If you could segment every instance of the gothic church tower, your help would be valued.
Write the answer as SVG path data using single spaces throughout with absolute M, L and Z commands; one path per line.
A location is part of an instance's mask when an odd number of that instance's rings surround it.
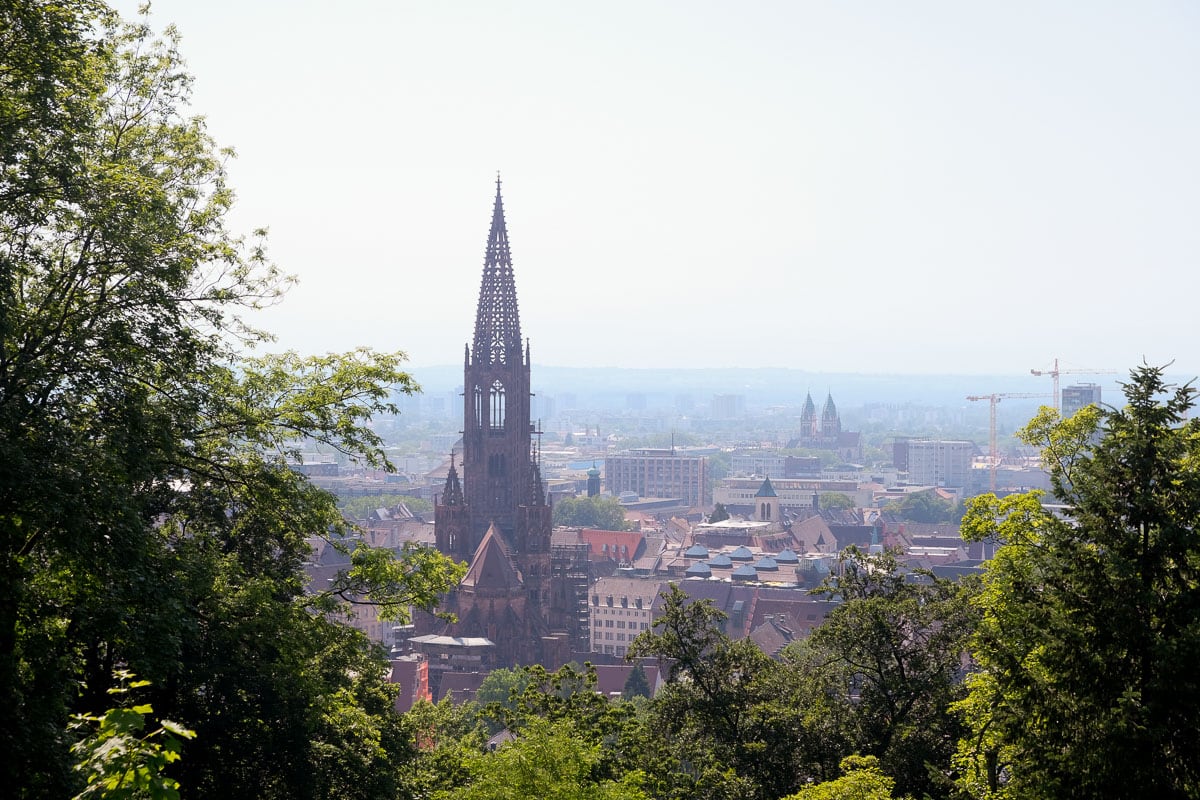
M 530 418 L 530 350 L 521 336 L 516 290 L 499 178 L 486 249 L 473 337 L 465 352 L 462 484 L 453 461 L 435 511 L 435 534 L 438 550 L 472 564 L 472 570 L 458 587 L 454 601 L 460 621 L 458 635 L 483 636 L 496 640 L 500 663 L 535 663 L 539 638 L 549 633 L 551 564 L 551 509 L 545 498 L 540 471 L 533 448 L 534 427 Z M 511 569 L 482 568 L 504 559 Z

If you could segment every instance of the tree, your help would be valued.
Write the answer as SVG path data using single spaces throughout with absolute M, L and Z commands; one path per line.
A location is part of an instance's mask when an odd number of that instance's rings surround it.
M 336 546 L 346 528 L 333 499 L 287 468 L 287 454 L 309 439 L 371 464 L 385 464 L 380 440 L 367 424 L 373 414 L 392 412 L 391 393 L 417 390 L 398 354 L 354 353 L 305 358 L 292 354 L 244 356 L 270 338 L 244 323 L 242 314 L 277 300 L 290 280 L 267 261 L 261 236 L 242 238 L 225 226 L 232 198 L 223 167 L 230 154 L 215 147 L 201 119 L 185 116 L 190 86 L 173 31 L 157 42 L 145 24 L 123 25 L 101 4 L 83 0 L 58 4 L 13 0 L 0 13 L 0 159 L 0 555 L 0 700 L 8 712 L 0 723 L 0 782 L 19 797 L 69 796 L 80 786 L 71 768 L 72 717 L 104 714 L 120 668 L 145 676 L 154 708 L 199 734 L 171 775 L 196 795 L 282 797 L 386 792 L 405 753 L 380 650 L 333 618 L 349 599 L 376 603 L 398 616 L 409 602 L 429 606 L 459 570 L 431 554 L 360 551 L 335 590 L 312 598 L 305 592 L 302 564 L 312 553 L 305 536 L 329 535 Z
M 344 498 L 339 499 L 339 505 L 342 511 L 349 519 L 360 520 L 366 517 L 372 511 L 382 508 L 390 508 L 402 503 L 414 514 L 426 514 L 432 512 L 433 506 L 431 502 L 423 499 L 400 494 L 382 494 L 358 497 Z
M 466 765 L 468 760 L 486 747 L 488 732 L 475 702 L 456 704 L 448 697 L 436 704 L 420 700 L 405 715 L 405 722 L 419 748 L 417 756 L 408 762 L 403 773 L 399 797 L 431 797 L 442 791 L 450 792 L 466 784 L 471 779 Z
M 594 770 L 601 758 L 601 745 L 590 743 L 577 732 L 569 719 L 553 721 L 533 719 L 524 727 L 513 741 L 503 744 L 494 751 L 478 753 L 468 758 L 466 766 L 471 778 L 466 786 L 435 796 L 439 798 L 470 800 L 526 800 L 531 797 L 564 800 L 644 800 L 647 796 L 640 787 L 641 777 L 637 772 L 628 773 L 615 780 L 595 777 Z
M 821 509 L 838 510 L 854 508 L 855 504 L 854 499 L 848 495 L 840 492 L 824 492 L 819 495 L 819 504 Z
M 730 519 L 730 515 L 727 509 L 723 503 L 716 503 L 712 512 L 709 516 L 708 521 L 710 523 L 714 523 Z
M 475 700 L 484 710 L 485 715 L 491 723 L 490 727 L 493 732 L 500 730 L 504 725 L 506 720 L 515 712 L 521 696 L 532 679 L 527 671 L 519 668 L 501 668 L 490 671 L 476 692 Z
M 158 728 L 145 733 L 146 718 L 153 710 L 149 704 L 130 705 L 127 698 L 121 698 L 125 701 L 101 714 L 82 714 L 75 717 L 78 727 L 90 729 L 89 733 L 72 747 L 72 753 L 76 759 L 75 769 L 85 775 L 87 786 L 75 799 L 96 798 L 129 798 L 148 797 L 165 800 L 179 800 L 179 783 L 164 774 L 166 767 L 181 757 L 182 739 L 194 738 L 194 732 L 168 720 L 162 720 Z M 148 685 L 148 681 L 137 681 L 129 672 L 121 671 L 116 674 L 120 684 L 110 690 L 110 694 L 120 697 L 135 689 Z
M 964 533 L 974 538 L 997 534 L 1005 543 L 989 567 L 978 604 L 984 616 L 971 648 L 979 671 L 970 680 L 970 695 L 959 705 L 971 730 L 959 746 L 966 788 L 978 797 L 1194 797 L 1200 795 L 1200 680 L 1194 667 L 1200 657 L 1200 543 L 1194 529 L 1200 514 L 1200 422 L 1188 418 L 1195 397 L 1192 388 L 1169 386 L 1161 368 L 1145 366 L 1133 370 L 1124 390 L 1126 405 L 1120 410 L 1085 409 L 1064 422 L 1046 409 L 1021 434 L 1025 441 L 1042 445 L 1056 501 L 1064 506 L 1063 518 L 1043 507 L 1038 494 L 975 498 L 964 521 Z
M 644 670 L 640 664 L 635 663 L 623 687 L 622 694 L 622 698 L 626 700 L 631 700 L 635 697 L 651 698 L 651 689 L 646 675 Z
M 655 796 L 732 796 L 777 797 L 797 787 L 797 748 L 806 740 L 797 715 L 790 713 L 780 701 L 779 686 L 772 679 L 779 674 L 779 666 L 748 640 L 732 641 L 721 629 L 726 616 L 707 599 L 693 601 L 675 584 L 661 594 L 664 611 L 651 630 L 639 634 L 631 646 L 627 658 L 658 657 L 667 668 L 667 683 L 655 699 L 648 729 L 657 742 L 643 742 L 647 754 L 657 753 L 658 768 L 648 771 L 648 785 Z
M 789 797 L 785 800 L 892 800 L 893 796 L 894 781 L 883 773 L 878 766 L 878 760 L 872 756 L 849 756 L 842 760 L 841 767 L 844 775 L 835 779 L 808 787 Z
M 596 496 L 592 497 L 564 498 L 554 505 L 553 522 L 556 526 L 583 527 L 604 530 L 620 531 L 628 529 L 624 509 L 616 498 Z
M 799 673 L 795 679 L 824 685 L 832 703 L 841 707 L 829 713 L 840 722 L 840 735 L 851 752 L 878 757 L 882 769 L 895 779 L 901 793 L 936 797 L 950 794 L 948 775 L 961 727 L 949 706 L 963 695 L 961 681 L 967 640 L 977 621 L 969 601 L 973 585 L 960 586 L 922 571 L 904 571 L 893 553 L 869 554 L 850 546 L 839 557 L 839 567 L 818 590 L 843 601 L 792 657 Z
M 884 508 L 900 514 L 901 518 L 912 522 L 923 523 L 951 522 L 956 520 L 956 508 L 953 501 L 939 497 L 931 490 L 908 494 L 902 499 L 888 503 Z
M 706 457 L 706 470 L 709 495 L 719 485 L 720 481 L 729 475 L 732 467 L 732 452 L 725 450 L 721 450 Z

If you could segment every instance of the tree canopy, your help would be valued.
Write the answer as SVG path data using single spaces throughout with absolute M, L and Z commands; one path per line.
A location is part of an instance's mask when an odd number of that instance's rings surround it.
M 913 522 L 922 523 L 956 522 L 959 514 L 953 501 L 939 497 L 932 491 L 923 491 L 908 494 L 901 499 L 890 502 L 885 506 L 886 510 L 893 511 L 900 515 L 902 519 Z
M 270 341 L 245 315 L 279 299 L 290 280 L 269 262 L 260 233 L 245 237 L 226 227 L 233 198 L 224 169 L 230 153 L 217 147 L 198 118 L 186 113 L 191 84 L 171 29 L 159 40 L 144 23 L 124 24 L 101 3 L 13 0 L 0 13 L 0 576 L 0 780 L 19 797 L 69 796 L 82 787 L 71 768 L 72 716 L 104 716 L 120 670 L 131 670 L 151 683 L 140 690 L 158 713 L 196 732 L 172 776 L 197 796 L 312 797 L 375 796 L 397 781 L 397 760 L 407 749 L 380 651 L 337 619 L 347 600 L 375 603 L 400 616 L 410 603 L 429 606 L 459 569 L 429 553 L 356 551 L 339 591 L 309 596 L 301 567 L 312 553 L 307 537 L 326 536 L 338 547 L 345 525 L 333 499 L 285 466 L 300 442 L 316 442 L 370 464 L 385 464 L 380 440 L 367 424 L 373 414 L 392 412 L 391 393 L 417 390 L 398 353 L 245 355 Z
M 1122 409 L 1105 411 L 1090 407 L 1063 421 L 1045 410 L 1022 432 L 1023 440 L 1043 446 L 1061 516 L 1044 507 L 1038 493 L 974 499 L 964 523 L 964 534 L 977 538 L 996 534 L 1005 542 L 986 571 L 985 587 L 977 602 L 983 617 L 971 649 L 979 670 L 969 679 L 970 695 L 958 706 L 971 730 L 959 746 L 965 786 L 977 798 L 1190 797 L 1200 796 L 1200 681 L 1194 668 L 1200 656 L 1200 546 L 1195 527 L 1200 515 L 1200 422 L 1188 416 L 1195 398 L 1192 388 L 1167 385 L 1161 368 L 1145 366 L 1133 370 Z
M 555 504 L 553 512 L 553 524 L 560 526 L 578 527 L 617 531 L 628 530 L 624 509 L 616 498 L 601 496 L 588 497 L 564 498 Z
M 854 498 L 844 493 L 828 491 L 820 493 L 819 498 L 820 509 L 837 510 L 841 510 L 853 508 L 855 504 Z

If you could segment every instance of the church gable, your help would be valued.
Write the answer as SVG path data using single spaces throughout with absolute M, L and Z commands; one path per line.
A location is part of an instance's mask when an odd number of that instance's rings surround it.
M 488 530 L 474 556 L 469 570 L 460 583 L 462 587 L 478 590 L 482 589 L 493 590 L 520 590 L 523 585 L 522 578 L 513 565 L 493 525 Z

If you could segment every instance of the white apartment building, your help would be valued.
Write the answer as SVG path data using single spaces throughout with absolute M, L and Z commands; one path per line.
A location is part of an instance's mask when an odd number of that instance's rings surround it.
M 968 486 L 972 460 L 979 451 L 975 442 L 960 440 L 938 440 L 913 439 L 896 441 L 894 452 L 894 457 L 896 468 L 907 471 L 909 484 L 962 488 Z
M 661 585 L 660 581 L 623 578 L 601 578 L 591 587 L 589 601 L 589 629 L 592 652 L 624 656 L 630 644 L 638 634 L 649 629 L 652 623 L 652 613 Z

